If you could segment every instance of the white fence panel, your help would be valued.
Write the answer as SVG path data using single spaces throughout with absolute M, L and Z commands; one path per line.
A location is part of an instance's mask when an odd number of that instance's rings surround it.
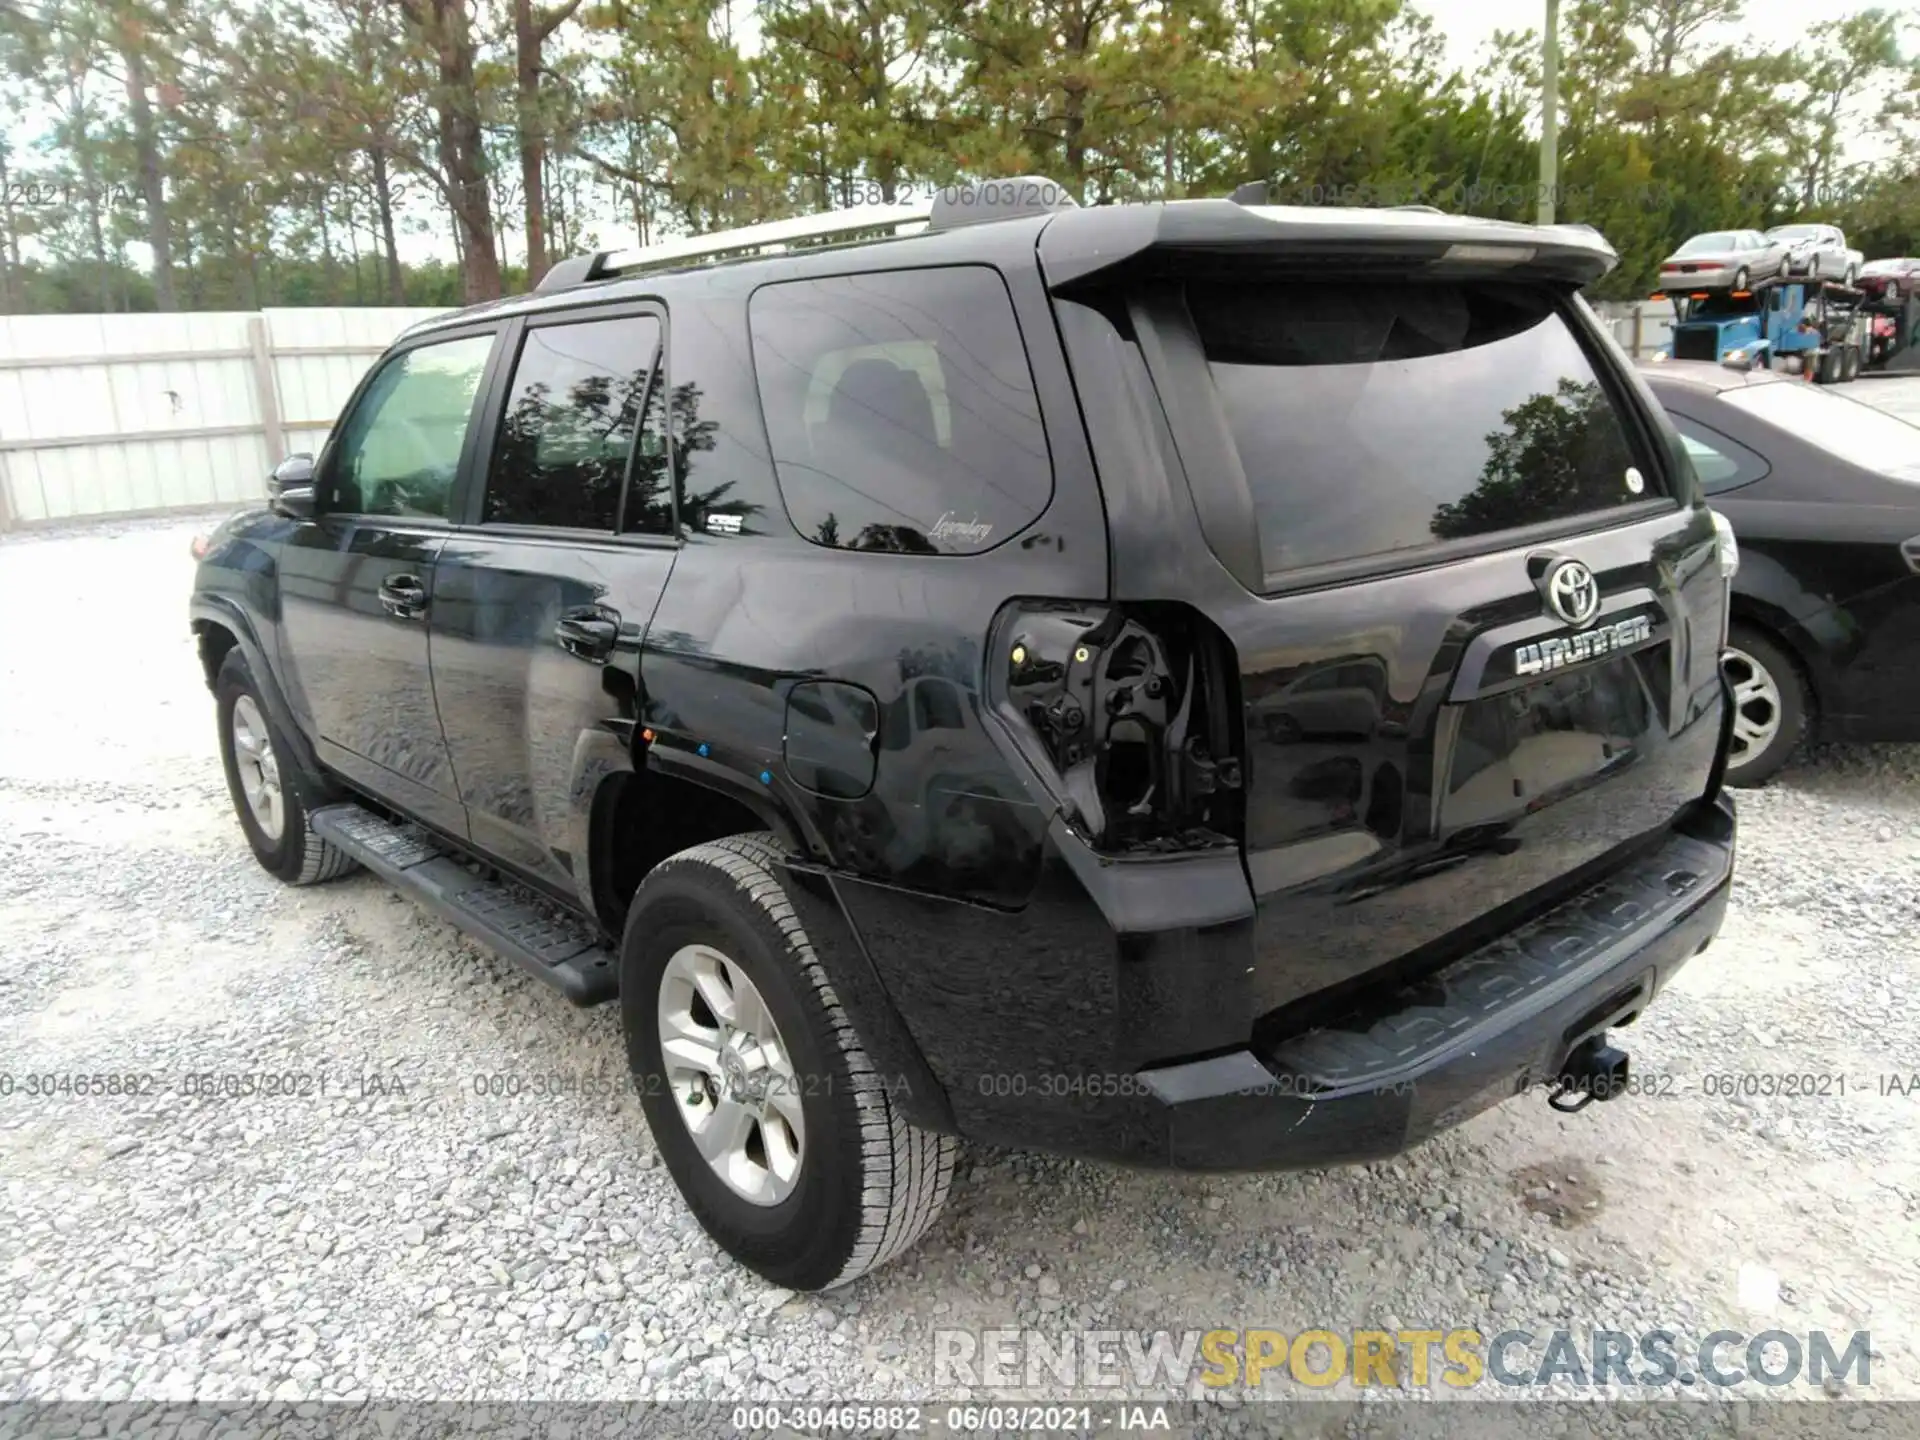
M 1643 300 L 1628 302 L 1604 302 L 1595 308 L 1608 323 L 1616 340 L 1635 359 L 1644 358 L 1668 344 L 1675 313 L 1672 301 Z
M 289 452 L 320 449 L 337 413 L 365 370 L 401 330 L 439 310 L 374 308 L 144 315 L 0 316 L 0 527 L 200 507 L 260 496 L 270 467 Z

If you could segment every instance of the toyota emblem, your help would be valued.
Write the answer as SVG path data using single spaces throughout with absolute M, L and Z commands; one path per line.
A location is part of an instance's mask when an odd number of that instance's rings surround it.
M 1585 626 L 1594 619 L 1599 610 L 1600 594 L 1597 582 L 1590 569 L 1579 560 L 1567 559 L 1554 564 L 1545 577 L 1544 593 L 1549 609 L 1567 624 L 1578 627 Z

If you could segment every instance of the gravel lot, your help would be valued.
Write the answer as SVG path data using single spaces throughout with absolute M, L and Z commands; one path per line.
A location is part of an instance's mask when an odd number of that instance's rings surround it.
M 1875 1398 L 1920 1398 L 1920 1096 L 1881 1093 L 1881 1076 L 1919 1071 L 1920 746 L 1821 749 L 1742 802 L 1743 850 L 1734 908 L 1723 937 L 1625 1037 L 1639 1074 L 1672 1077 L 1672 1092 L 1559 1116 L 1536 1098 L 1512 1102 L 1396 1163 L 1361 1170 L 1219 1179 L 1125 1172 L 1024 1154 L 970 1151 L 946 1218 L 914 1256 L 823 1301 L 777 1291 L 730 1265 L 693 1225 L 656 1158 L 625 1076 L 614 1013 L 580 1012 L 362 875 L 306 892 L 283 889 L 256 867 L 232 818 L 184 612 L 194 520 L 16 537 L 0 549 L 0 1076 L 16 1077 L 0 1101 L 0 1398 L 926 1398 L 937 1328 L 1441 1327 L 1873 1332 Z M 1739 1099 L 1702 1093 L 1709 1076 L 1741 1072 L 1845 1076 L 1845 1094 Z M 311 1093 L 274 1099 L 192 1097 L 182 1082 L 205 1071 L 301 1075 Z M 147 1094 L 27 1096 L 24 1077 L 52 1073 L 155 1076 Z M 585 1076 L 582 1094 L 480 1097 L 475 1077 Z M 1920 403 L 1920 380 L 1857 387 L 1878 403 Z M 1646 1412 L 1634 1423 L 1685 1434 L 1693 1422 Z M 1244 1409 L 1208 1423 L 1246 1429 Z M 1828 1403 L 1806 1384 L 1778 1393 Z

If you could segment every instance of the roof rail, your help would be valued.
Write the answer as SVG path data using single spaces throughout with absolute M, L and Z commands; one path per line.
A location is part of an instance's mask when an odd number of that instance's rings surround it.
M 896 204 L 864 205 L 692 236 L 674 238 L 649 246 L 593 253 L 564 259 L 549 270 L 537 289 L 543 291 L 563 289 L 596 280 L 668 266 L 732 256 L 766 248 L 783 249 L 789 245 L 835 239 L 870 231 L 885 235 L 897 234 L 906 227 L 924 227 L 933 208 L 929 200 Z
M 938 231 L 1076 207 L 1077 202 L 1063 186 L 1041 177 L 1021 177 L 946 188 L 929 198 L 890 204 L 863 205 L 659 242 L 650 246 L 573 256 L 554 264 L 535 289 L 540 292 L 563 290 L 598 280 L 671 266 L 870 234 L 881 238 L 926 229 Z

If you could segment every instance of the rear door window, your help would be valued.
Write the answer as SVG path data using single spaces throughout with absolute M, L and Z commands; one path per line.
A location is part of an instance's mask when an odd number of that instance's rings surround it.
M 756 377 L 781 492 L 796 528 L 814 543 L 835 548 L 935 554 L 972 554 L 1002 543 L 1040 516 L 1052 496 L 1052 467 L 1027 357 L 1004 282 L 992 268 L 972 266 L 890 272 L 773 284 L 756 291 L 749 308 Z
M 1589 515 L 1602 522 L 1611 510 L 1656 497 L 1656 482 L 1636 463 L 1623 419 L 1551 295 L 1539 287 L 1499 282 L 1324 284 L 1326 283 L 1189 283 L 1188 303 L 1251 490 L 1263 561 L 1269 577 L 1336 562 L 1394 561 L 1406 551 Z
M 527 330 L 515 367 L 485 488 L 481 519 L 486 522 L 614 532 L 635 438 L 658 351 L 659 323 L 652 315 L 636 315 L 585 322 L 543 325 Z

